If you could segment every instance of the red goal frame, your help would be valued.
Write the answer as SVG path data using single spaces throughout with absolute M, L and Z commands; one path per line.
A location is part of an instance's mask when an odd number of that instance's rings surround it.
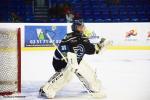
M 17 81 L 17 91 L 14 92 L 19 93 L 21 93 L 21 28 L 18 28 L 17 31 L 17 53 L 18 51 L 17 55 L 18 53 L 17 57 L 18 55 L 17 59 L 18 63 L 17 68 L 18 68 Z M 1 97 L 2 96 L 6 95 L 10 95 L 14 93 L 12 92 L 0 92 Z

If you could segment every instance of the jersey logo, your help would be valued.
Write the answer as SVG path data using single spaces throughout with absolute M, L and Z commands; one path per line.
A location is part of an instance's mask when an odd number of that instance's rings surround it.
M 63 51 L 67 50 L 66 45 L 62 45 L 61 48 L 62 52 Z
M 77 58 L 79 59 L 82 58 L 85 52 L 85 49 L 83 45 L 82 44 L 78 44 L 80 45 L 76 45 L 78 46 L 73 48 L 75 53 L 77 54 Z

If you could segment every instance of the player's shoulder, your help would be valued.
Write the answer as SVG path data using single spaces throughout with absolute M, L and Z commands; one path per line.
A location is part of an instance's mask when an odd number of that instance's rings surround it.
M 73 32 L 69 33 L 67 33 L 62 41 L 62 42 L 66 42 L 71 41 L 69 40 L 75 38 L 73 36 Z
M 73 32 L 69 32 L 71 33 L 67 33 L 64 39 L 68 39 L 73 37 Z
M 77 37 L 73 35 L 73 32 L 70 33 L 67 33 L 63 40 L 66 40 L 67 41 L 71 39 L 75 39 Z

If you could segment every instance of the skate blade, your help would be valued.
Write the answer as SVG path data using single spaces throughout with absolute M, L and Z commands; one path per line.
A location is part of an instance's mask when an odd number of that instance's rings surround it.
M 88 93 L 94 98 L 99 99 L 106 98 L 107 97 L 105 93 Z

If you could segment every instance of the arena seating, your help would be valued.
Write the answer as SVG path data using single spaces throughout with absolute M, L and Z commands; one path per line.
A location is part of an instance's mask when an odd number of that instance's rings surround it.
M 63 3 L 63 1 L 66 1 L 70 3 L 72 7 L 73 12 L 75 13 L 79 13 L 81 17 L 82 18 L 83 18 L 85 22 L 150 22 L 150 0 L 120 0 L 120 3 L 118 4 L 108 4 L 104 1 L 106 0 L 51 0 L 51 4 L 53 5 L 54 3 L 57 4 Z M 32 5 L 33 4 L 28 4 L 28 5 L 23 2 L 23 0 L 5 0 L 5 2 L 1 3 L 2 1 L 0 3 L 0 21 L 3 22 L 11 22 L 11 13 L 13 12 L 17 13 L 15 14 L 21 18 L 21 20 L 20 22 L 36 22 L 34 19 L 34 9 Z M 48 22 L 66 22 L 65 18 L 51 18 L 50 15 L 47 21 Z M 43 20 L 39 21 L 37 22 L 43 22 L 41 21 Z

